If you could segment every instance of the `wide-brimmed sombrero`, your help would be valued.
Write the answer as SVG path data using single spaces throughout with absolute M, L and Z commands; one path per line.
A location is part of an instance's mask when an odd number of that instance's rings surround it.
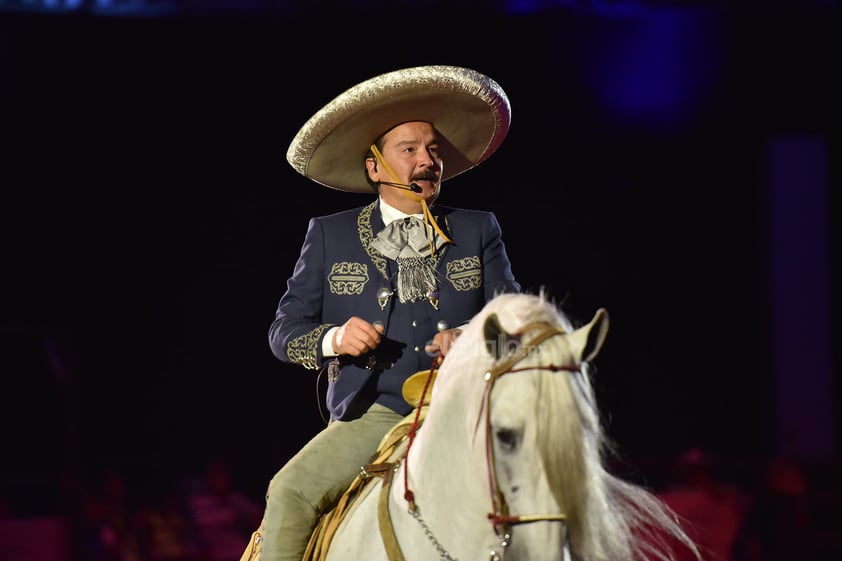
M 305 123 L 293 139 L 287 151 L 287 160 L 296 171 L 320 184 L 343 191 L 371 193 L 371 187 L 365 179 L 363 160 L 371 145 L 384 132 L 401 123 L 411 121 L 426 121 L 432 123 L 441 135 L 439 149 L 444 165 L 443 179 L 451 178 L 477 165 L 489 157 L 500 145 L 508 131 L 511 118 L 510 104 L 504 91 L 494 80 L 474 70 L 457 66 L 434 65 L 408 68 L 382 74 L 351 87 L 328 103 Z

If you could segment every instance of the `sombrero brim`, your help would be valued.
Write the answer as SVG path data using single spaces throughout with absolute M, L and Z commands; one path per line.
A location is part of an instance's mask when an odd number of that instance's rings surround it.
M 440 134 L 440 152 L 444 165 L 443 179 L 451 178 L 481 163 L 498 148 L 508 131 L 511 119 L 511 108 L 506 94 L 496 82 L 481 73 L 466 68 L 450 66 L 423 66 L 385 73 L 354 86 L 336 97 L 308 120 L 293 139 L 287 151 L 287 160 L 296 171 L 320 184 L 343 191 L 371 193 L 371 187 L 365 179 L 363 159 L 375 139 L 394 126 L 407 121 L 426 121 L 432 123 Z

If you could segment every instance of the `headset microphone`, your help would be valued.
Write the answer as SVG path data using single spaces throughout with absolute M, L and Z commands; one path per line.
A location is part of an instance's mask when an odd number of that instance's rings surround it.
M 420 193 L 424 190 L 420 186 L 415 183 L 407 184 L 391 182 L 384 181 L 380 181 L 379 183 L 388 185 L 400 188 L 416 193 Z

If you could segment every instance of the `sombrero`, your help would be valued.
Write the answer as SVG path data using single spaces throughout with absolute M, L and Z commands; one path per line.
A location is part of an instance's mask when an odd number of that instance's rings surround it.
M 504 91 L 494 80 L 474 70 L 455 66 L 435 65 L 408 68 L 381 74 L 350 88 L 332 100 L 309 119 L 294 137 L 287 151 L 287 160 L 294 169 L 315 182 L 342 191 L 371 193 L 371 187 L 365 179 L 363 159 L 375 139 L 396 125 L 409 121 L 426 121 L 432 123 L 440 134 L 440 153 L 444 163 L 443 180 L 457 175 L 477 165 L 489 157 L 500 145 L 508 131 L 511 117 L 510 104 Z

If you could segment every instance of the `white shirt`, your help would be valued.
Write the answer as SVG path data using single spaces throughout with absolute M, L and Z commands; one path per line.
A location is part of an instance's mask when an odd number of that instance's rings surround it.
M 424 214 L 420 213 L 411 215 L 405 213 L 392 206 L 380 199 L 379 203 L 381 215 L 385 226 L 387 226 L 396 220 L 405 218 L 409 216 L 412 216 L 424 221 Z

